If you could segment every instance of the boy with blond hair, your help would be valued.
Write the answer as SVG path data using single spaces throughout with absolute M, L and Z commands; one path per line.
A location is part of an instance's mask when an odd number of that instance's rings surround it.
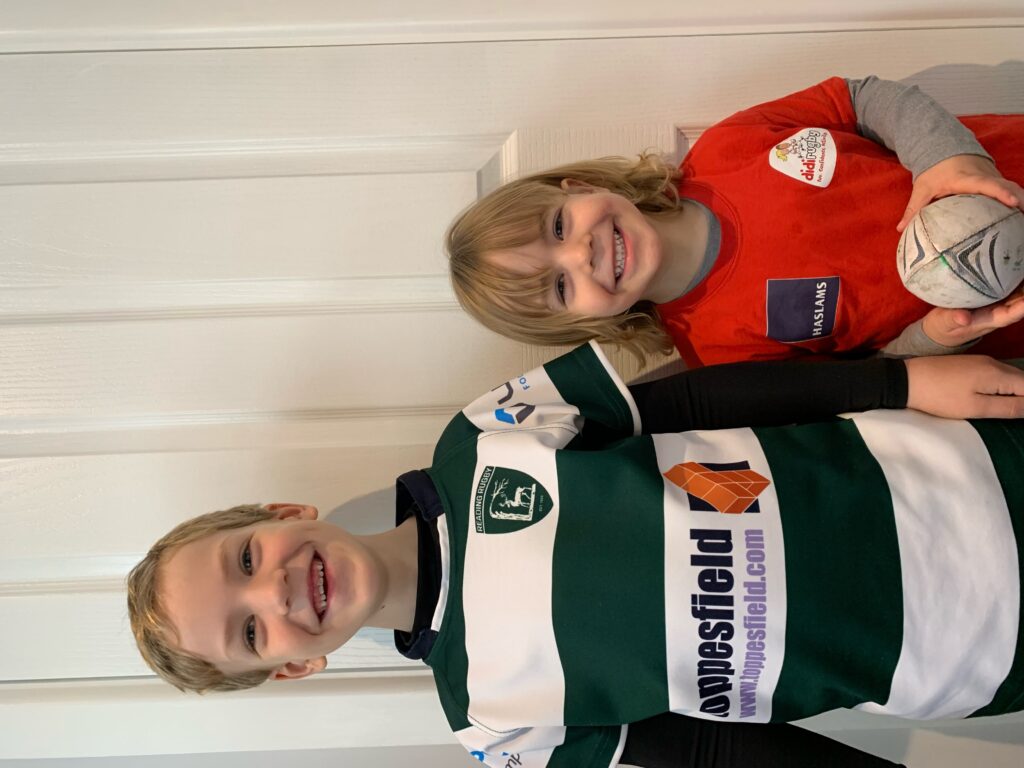
M 627 389 L 593 343 L 494 388 L 451 419 L 435 450 L 431 468 L 398 478 L 396 527 L 374 536 L 357 536 L 318 520 L 315 507 L 293 504 L 237 507 L 185 522 L 158 542 L 128 578 L 131 623 L 145 660 L 163 677 L 184 690 L 230 690 L 321 671 L 327 656 L 365 625 L 395 628 L 398 650 L 431 666 L 448 723 L 473 756 L 488 766 L 858 766 L 892 764 L 783 723 L 842 706 L 917 718 L 989 715 L 1024 708 L 1024 642 L 1021 638 L 1021 544 L 1024 540 L 1024 426 L 1017 422 L 937 419 L 914 411 L 879 411 L 828 420 L 829 414 L 852 409 L 909 407 L 947 417 L 1020 415 L 1024 374 L 982 357 L 721 366 Z

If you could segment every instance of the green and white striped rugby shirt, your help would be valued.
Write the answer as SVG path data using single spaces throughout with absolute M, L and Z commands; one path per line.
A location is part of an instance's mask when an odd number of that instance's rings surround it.
M 992 714 L 1024 708 L 1024 645 L 1020 636 L 1020 541 L 1024 536 L 1024 428 L 1015 423 L 941 420 L 910 411 L 876 411 L 814 425 L 639 436 L 639 419 L 630 395 L 597 346 L 590 344 L 502 385 L 468 406 L 451 421 L 436 448 L 430 473 L 447 511 L 439 520 L 444 578 L 433 626 L 439 633 L 428 658 L 449 723 L 473 755 L 488 766 L 611 766 L 620 756 L 628 723 L 670 710 L 698 717 L 751 722 L 788 721 L 843 706 L 922 719 Z

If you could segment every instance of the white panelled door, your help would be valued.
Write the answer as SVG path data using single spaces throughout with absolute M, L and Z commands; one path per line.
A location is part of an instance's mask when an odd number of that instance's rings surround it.
M 0 65 L 0 745 L 1 757 L 47 757 L 445 743 L 451 741 L 427 677 L 392 653 L 386 633 L 369 633 L 332 658 L 332 674 L 238 696 L 187 698 L 151 679 L 131 645 L 121 584 L 125 572 L 158 535 L 193 514 L 247 501 L 313 502 L 342 524 L 347 511 L 370 509 L 378 528 L 389 525 L 392 479 L 406 469 L 427 465 L 434 441 L 452 413 L 494 383 L 539 363 L 553 351 L 529 349 L 485 331 L 457 310 L 446 277 L 441 238 L 450 219 L 483 190 L 514 174 L 573 159 L 652 148 L 676 154 L 701 128 L 735 110 L 837 74 L 912 77 L 955 110 L 1024 110 L 1024 26 L 1009 24 L 996 28 L 913 28 L 760 34 L 755 26 L 730 34 L 578 39 L 325 45 L 320 47 L 199 47 L 182 43 L 182 49 L 60 51 L 61 31 L 47 48 L 45 27 L 24 27 Z M 50 736 L 55 717 L 65 722 L 60 739 Z M 971 66 L 947 64 L 950 50 Z

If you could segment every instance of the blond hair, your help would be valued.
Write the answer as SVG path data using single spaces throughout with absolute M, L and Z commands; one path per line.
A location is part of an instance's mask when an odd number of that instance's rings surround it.
M 680 173 L 658 154 L 644 153 L 636 160 L 620 157 L 608 157 L 564 165 L 505 184 L 469 207 L 452 223 L 445 237 L 453 288 L 462 307 L 485 326 L 513 339 L 544 345 L 581 343 L 592 338 L 623 346 L 641 359 L 643 352 L 670 352 L 673 344 L 663 328 L 651 302 L 640 302 L 625 313 L 611 317 L 593 318 L 552 311 L 543 299 L 550 286 L 551 270 L 544 270 L 532 276 L 513 275 L 497 266 L 486 256 L 492 252 L 520 247 L 542 236 L 544 215 L 563 198 L 562 180 L 572 179 L 622 195 L 645 214 L 658 215 L 678 210 L 678 196 L 675 186 Z
M 211 690 L 226 691 L 250 688 L 265 682 L 274 670 L 260 670 L 227 675 L 211 663 L 177 647 L 173 641 L 178 635 L 161 600 L 160 568 L 180 547 L 216 532 L 244 527 L 274 518 L 275 514 L 260 505 L 240 505 L 229 509 L 201 515 L 181 523 L 155 543 L 143 559 L 132 569 L 127 578 L 127 601 L 131 627 L 139 650 L 146 663 L 162 678 L 181 690 L 201 693 Z

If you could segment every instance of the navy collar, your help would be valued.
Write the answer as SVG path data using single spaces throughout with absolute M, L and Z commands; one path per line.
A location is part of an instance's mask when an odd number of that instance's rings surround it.
M 416 605 L 413 626 L 410 632 L 395 631 L 395 645 L 399 652 L 409 658 L 426 659 L 438 634 L 430 628 L 440 594 L 441 576 L 441 560 L 436 521 L 444 512 L 443 504 L 431 478 L 423 470 L 414 470 L 401 475 L 396 482 L 396 527 L 411 517 L 416 518 L 418 546 L 418 575 Z

